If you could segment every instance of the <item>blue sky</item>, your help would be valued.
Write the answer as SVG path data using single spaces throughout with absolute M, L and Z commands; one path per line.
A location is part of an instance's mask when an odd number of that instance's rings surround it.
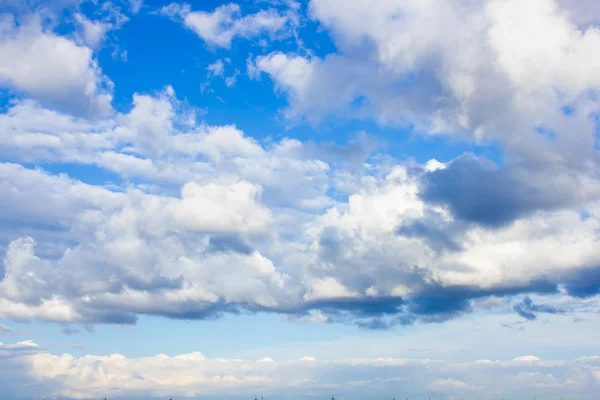
M 0 3 L 0 326 L 0 382 L 9 398 L 254 398 L 357 398 L 521 399 L 558 397 L 591 400 L 600 388 L 600 357 L 597 344 L 600 330 L 600 187 L 598 151 L 600 8 L 593 3 L 552 0 L 428 1 L 271 0 L 231 2 L 209 1 L 185 3 L 138 0 L 11 0 Z

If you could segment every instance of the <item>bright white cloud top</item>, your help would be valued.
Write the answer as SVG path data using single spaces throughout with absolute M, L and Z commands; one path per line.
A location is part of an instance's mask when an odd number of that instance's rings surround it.
M 558 393 L 591 400 L 600 389 L 600 361 L 592 340 L 551 360 L 525 355 L 498 361 L 446 359 L 434 353 L 421 358 L 369 355 L 276 357 L 267 353 L 255 359 L 205 357 L 201 352 L 167 356 L 148 351 L 144 356 L 62 354 L 28 339 L 25 321 L 45 329 L 62 325 L 65 333 L 115 324 L 129 327 L 144 317 L 161 317 L 165 327 L 173 320 L 211 320 L 237 314 L 285 316 L 291 324 L 354 325 L 367 344 L 373 331 L 436 327 L 462 320 L 500 321 L 508 327 L 536 326 L 536 333 L 552 335 L 557 326 L 577 323 L 590 338 L 597 337 L 600 285 L 600 74 L 600 8 L 585 3 L 546 0 L 442 1 L 382 0 L 370 1 L 309 0 L 210 5 L 127 2 L 8 2 L 0 7 L 0 251 L 0 338 L 0 358 L 11 367 L 0 371 L 0 379 L 18 399 L 43 396 L 86 398 L 101 396 L 242 396 L 256 392 L 314 397 L 333 390 L 348 398 L 370 394 L 387 395 L 400 388 L 416 396 L 432 393 L 445 399 L 549 396 Z M 196 59 L 143 59 L 154 23 L 163 31 L 150 52 L 165 47 L 173 57 L 198 52 Z M 316 139 L 305 131 L 329 131 Z M 407 136 L 422 147 L 409 147 Z

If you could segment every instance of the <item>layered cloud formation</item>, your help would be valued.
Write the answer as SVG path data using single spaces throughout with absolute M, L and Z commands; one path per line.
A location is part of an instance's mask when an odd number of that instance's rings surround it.
M 339 51 L 322 59 L 277 53 L 257 58 L 256 67 L 270 74 L 291 99 L 287 115 L 304 116 L 343 111 L 357 95 L 365 97 L 354 113 L 392 124 L 403 123 L 386 110 L 414 125 L 421 134 L 467 135 L 476 140 L 498 140 L 506 155 L 502 167 L 470 153 L 444 163 L 433 159 L 423 164 L 381 158 L 365 135 L 343 147 L 285 139 L 262 143 L 245 135 L 234 126 L 209 126 L 197 121 L 194 109 L 179 100 L 171 86 L 156 94 L 135 94 L 131 111 L 122 113 L 101 106 L 104 117 L 85 117 L 111 95 L 98 93 L 100 74 L 88 48 L 41 29 L 35 21 L 16 26 L 10 14 L 4 17 L 3 60 L 20 64 L 42 42 L 82 56 L 82 64 L 56 55 L 52 58 L 69 66 L 30 72 L 6 66 L 3 83 L 35 98 L 14 101 L 0 117 L 3 155 L 7 161 L 1 165 L 5 251 L 0 314 L 5 318 L 93 323 L 100 322 L 134 323 L 139 313 L 181 318 L 205 318 L 225 311 L 260 310 L 300 316 L 315 312 L 326 320 L 348 320 L 369 328 L 447 319 L 471 310 L 473 300 L 530 293 L 590 297 L 600 289 L 598 241 L 600 186 L 597 177 L 595 73 L 592 59 L 579 60 L 600 39 L 594 27 L 581 28 L 569 19 L 569 14 L 548 0 L 519 6 L 520 20 L 512 17 L 513 8 L 501 3 L 454 5 L 379 1 L 373 7 L 357 5 L 334 14 L 334 3 L 312 1 L 309 15 L 331 31 Z M 194 28 L 207 43 L 227 45 L 235 35 L 272 25 L 264 14 L 237 18 L 239 6 L 223 6 L 210 15 L 171 5 L 166 9 L 208 24 Z M 95 166 L 113 175 L 117 186 L 98 186 L 31 168 L 30 164 L 61 163 Z M 445 32 L 424 34 L 423 27 L 444 18 Z M 337 81 L 326 74 L 335 71 L 337 79 L 351 79 L 334 88 L 320 83 Z M 86 110 L 72 110 L 61 98 L 88 105 Z M 507 42 L 504 28 L 523 39 Z M 225 18 L 231 35 L 225 35 L 223 22 L 207 23 Z M 64 71 L 64 76 L 48 76 L 46 71 Z M 378 84 L 395 88 L 383 94 Z M 544 37 L 547 26 L 556 38 Z M 524 317 L 534 310 L 518 308 Z M 321 105 L 314 101 L 336 95 Z M 520 24 L 530 16 L 536 24 Z
M 51 388 L 57 395 L 72 398 L 90 398 L 92 387 L 95 394 L 104 393 L 110 397 L 137 396 L 218 396 L 247 397 L 248 392 L 259 392 L 275 397 L 292 392 L 297 396 L 314 397 L 323 390 L 335 391 L 342 396 L 351 396 L 381 394 L 397 391 L 410 397 L 423 392 L 464 398 L 483 392 L 491 398 L 502 396 L 521 399 L 524 388 L 535 387 L 538 394 L 548 396 L 555 395 L 557 390 L 582 393 L 581 399 L 592 399 L 600 384 L 600 360 L 597 356 L 565 361 L 542 360 L 534 356 L 521 356 L 508 361 L 479 360 L 474 362 L 458 362 L 389 358 L 352 358 L 336 360 L 320 360 L 310 356 L 294 359 L 277 361 L 267 357 L 257 360 L 235 359 L 209 359 L 199 352 L 171 356 L 160 354 L 152 357 L 130 358 L 120 355 L 74 357 L 70 354 L 52 355 L 29 341 L 12 344 L 0 344 L 0 357 L 8 360 L 10 368 L 3 369 L 0 376 L 5 378 L 17 371 L 26 371 L 36 383 L 33 387 L 25 388 L 8 387 L 8 391 L 21 395 L 33 393 L 41 388 Z
M 3 317 L 89 323 L 102 322 L 134 323 L 137 314 L 152 314 L 178 318 L 205 318 L 225 311 L 258 310 L 297 315 L 320 313 L 328 320 L 346 320 L 373 327 L 448 319 L 472 309 L 471 301 L 492 296 L 506 298 L 523 293 L 564 294 L 578 299 L 595 295 L 600 287 L 599 275 L 597 182 L 594 176 L 571 170 L 572 178 L 553 175 L 548 183 L 526 178 L 510 166 L 496 167 L 489 161 L 468 154 L 446 163 L 380 162 L 370 154 L 370 143 L 365 137 L 341 147 L 284 139 L 263 145 L 232 126 L 208 126 L 198 123 L 169 87 L 155 96 L 135 95 L 131 112 L 96 122 L 45 109 L 29 99 L 14 104 L 0 117 L 5 153 L 13 162 L 0 165 L 3 186 L 2 213 L 7 227 L 1 298 Z M 92 185 L 23 165 L 52 162 L 99 166 L 124 183 L 117 187 Z M 358 152 L 356 160 L 340 162 L 340 155 Z M 555 190 L 561 181 L 565 190 Z
M 596 26 L 600 9 L 551 0 L 471 2 L 377 0 L 370 2 L 311 0 L 306 6 L 286 1 L 246 13 L 239 4 L 226 4 L 209 11 L 174 3 L 147 12 L 177 27 L 179 23 L 212 51 L 230 49 L 238 42 L 252 42 L 263 50 L 243 55 L 244 74 L 237 70 L 226 86 L 233 87 L 239 75 L 271 84 L 286 105 L 280 111 L 285 124 L 325 124 L 330 120 L 373 121 L 386 129 L 498 148 L 503 156 L 494 160 L 468 152 L 457 157 L 423 160 L 386 154 L 384 145 L 361 131 L 342 144 L 281 136 L 256 139 L 232 124 L 207 124 L 199 111 L 170 86 L 133 94 L 125 108 L 113 106 L 115 86 L 100 66 L 97 54 L 109 32 L 120 28 L 144 8 L 137 2 L 102 7 L 96 20 L 77 11 L 73 16 L 74 31 L 63 34 L 57 20 L 63 7 L 79 7 L 78 3 L 10 5 L 0 16 L 0 86 L 8 98 L 0 115 L 0 250 L 0 319 L 15 321 L 48 321 L 63 324 L 134 324 L 142 314 L 188 320 L 217 318 L 226 313 L 276 313 L 296 321 L 347 323 L 370 329 L 447 321 L 484 308 L 532 321 L 542 316 L 584 314 L 597 318 L 596 298 L 600 291 L 600 200 L 598 108 L 600 32 Z M 86 397 L 90 386 L 105 389 L 112 395 L 209 395 L 264 390 L 279 394 L 292 389 L 311 395 L 316 390 L 347 385 L 355 390 L 402 384 L 396 377 L 405 376 L 423 387 L 457 396 L 476 390 L 499 390 L 511 382 L 536 380 L 544 391 L 567 386 L 580 393 L 597 391 L 600 378 L 597 358 L 550 362 L 529 358 L 503 362 L 455 363 L 425 360 L 376 359 L 323 361 L 310 358 L 284 361 L 211 360 L 198 353 L 133 359 L 122 356 L 56 356 L 30 342 L 0 346 L 0 355 L 37 382 L 31 393 L 46 390 L 61 396 Z M 301 32 L 314 24 L 330 36 L 333 50 L 328 54 L 308 47 Z M 210 77 L 224 77 L 225 62 L 219 57 L 208 66 Z M 166 384 L 159 365 L 178 371 Z M 13 329 L 0 323 L 0 335 L 17 335 Z M 294 41 L 273 51 L 268 42 Z M 72 170 L 93 171 L 84 179 Z M 3 369 L 3 382 L 14 373 Z

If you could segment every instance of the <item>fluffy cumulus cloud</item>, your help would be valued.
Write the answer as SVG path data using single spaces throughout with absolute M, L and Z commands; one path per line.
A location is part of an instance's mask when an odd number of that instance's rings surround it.
M 587 209 L 596 209 L 599 199 L 597 117 L 598 78 L 592 71 L 597 60 L 589 57 L 590 49 L 600 46 L 598 31 L 592 22 L 597 10 L 568 3 L 543 0 L 526 2 L 496 1 L 481 2 L 385 1 L 352 4 L 315 0 L 309 3 L 309 15 L 330 33 L 337 51 L 322 57 L 277 51 L 256 58 L 250 65 L 253 75 L 258 70 L 268 74 L 289 103 L 283 114 L 291 120 L 306 119 L 317 123 L 332 114 L 351 118 L 374 119 L 387 126 L 409 127 L 417 134 L 453 136 L 483 144 L 496 143 L 503 151 L 502 167 L 484 158 L 466 154 L 444 165 L 435 162 L 419 167 L 399 166 L 386 177 L 406 176 L 392 184 L 380 182 L 353 195 L 342 209 L 337 205 L 315 221 L 328 220 L 329 226 L 322 226 L 313 242 L 319 249 L 321 258 L 336 266 L 335 275 L 318 280 L 313 292 L 328 282 L 328 292 L 354 297 L 358 294 L 392 294 L 414 298 L 401 306 L 437 319 L 448 313 L 470 310 L 469 298 L 531 291 L 544 292 L 563 291 L 580 298 L 598 293 L 596 280 L 598 260 L 592 257 L 570 272 L 555 269 L 559 256 L 542 261 L 546 240 L 557 240 L 571 219 L 576 225 L 589 223 Z M 526 302 L 514 308 L 525 318 L 535 318 L 535 312 L 557 311 Z M 384 275 L 387 288 L 377 287 L 376 265 L 397 265 Z M 594 228 L 580 237 L 592 238 L 588 248 L 591 256 L 597 240 Z M 574 249 L 567 233 L 557 248 Z M 576 257 L 569 253 L 567 264 L 574 266 Z M 525 256 L 535 247 L 536 261 Z
M 0 14 L 0 87 L 12 90 L 15 94 L 33 96 L 47 106 L 78 115 L 90 117 L 105 116 L 110 113 L 112 97 L 110 80 L 103 75 L 91 49 L 59 35 L 42 26 L 41 16 L 36 14 L 23 17 L 18 25 L 13 14 Z M 88 27 L 85 37 L 96 44 L 101 33 Z
M 454 2 L 434 1 L 382 1 L 352 3 L 314 0 L 309 5 L 310 16 L 330 33 L 338 50 L 325 56 L 314 56 L 276 51 L 256 58 L 251 66 L 269 75 L 289 102 L 284 114 L 292 120 L 305 119 L 316 123 L 331 114 L 357 119 L 373 119 L 385 125 L 407 127 L 418 133 L 433 135 L 450 135 L 484 144 L 498 143 L 505 151 L 507 170 L 492 178 L 514 183 L 523 195 L 532 192 L 535 201 L 537 188 L 519 187 L 523 180 L 542 180 L 538 170 L 553 171 L 544 175 L 553 188 L 563 184 L 562 179 L 580 172 L 594 177 L 598 162 L 596 124 L 598 111 L 597 92 L 600 82 L 594 72 L 600 60 L 589 56 L 600 44 L 600 35 L 595 25 L 581 23 L 581 8 L 572 2 L 556 2 L 551 0 L 517 1 Z M 587 185 L 576 177 L 571 183 L 576 186 L 564 190 L 585 193 Z M 547 203 L 562 202 L 550 193 L 539 190 Z
M 272 303 L 269 286 L 282 287 L 285 278 L 273 268 L 273 264 L 258 252 L 236 252 L 227 243 L 213 250 L 215 239 L 209 240 L 205 233 L 224 235 L 250 235 L 263 233 L 271 223 L 271 214 L 258 204 L 256 187 L 246 182 L 230 182 L 201 186 L 195 183 L 184 185 L 180 199 L 149 196 L 137 191 L 119 194 L 34 171 L 27 171 L 16 165 L 4 165 L 6 174 L 23 184 L 9 183 L 15 190 L 15 196 L 7 200 L 5 210 L 9 214 L 11 206 L 34 195 L 30 190 L 54 192 L 57 198 L 48 208 L 66 214 L 78 209 L 62 227 L 50 221 L 51 229 L 70 230 L 80 223 L 83 230 L 78 235 L 91 235 L 92 242 L 80 244 L 76 247 L 66 247 L 56 262 L 41 258 L 34 253 L 35 242 L 28 237 L 12 241 L 8 246 L 4 264 L 2 315 L 11 318 L 39 318 L 63 321 L 78 320 L 92 322 L 96 319 L 122 323 L 135 322 L 134 313 L 152 309 L 155 301 L 150 293 L 160 291 L 167 301 L 162 312 L 202 313 L 206 307 L 197 305 L 218 303 L 220 293 L 228 293 L 223 301 Z M 228 270 L 240 277 L 245 276 L 245 282 L 236 284 L 218 272 Z M 19 224 L 34 219 L 43 224 L 34 211 L 28 215 L 14 214 Z M 82 263 L 88 267 L 80 272 L 83 285 L 74 284 L 74 274 Z M 261 293 L 260 299 L 251 299 L 252 290 Z M 207 292 L 198 285 L 208 284 L 214 288 Z M 120 311 L 114 307 L 123 302 L 129 305 Z M 198 240 L 205 241 L 205 251 L 200 251 Z M 79 305 L 73 304 L 70 299 L 73 294 L 77 296 Z M 127 279 L 127 288 L 109 287 L 123 285 Z M 176 248 L 187 248 L 187 255 Z M 188 311 L 186 304 L 197 304 Z M 72 190 L 80 194 L 67 195 Z M 187 283 L 185 276 L 193 279 Z
M 481 194 L 472 201 L 454 193 L 469 183 L 479 161 L 467 156 L 446 164 L 433 160 L 425 164 L 376 162 L 369 157 L 370 143 L 363 136 L 345 146 L 322 145 L 288 139 L 262 144 L 232 126 L 208 126 L 195 120 L 194 110 L 178 100 L 171 86 L 153 95 L 135 94 L 131 111 L 95 122 L 47 110 L 29 99 L 13 105 L 0 119 L 8 162 L 0 165 L 5 250 L 0 315 L 5 318 L 90 323 L 135 323 L 138 314 L 162 315 L 174 318 L 208 318 L 244 309 L 286 313 L 294 318 L 357 323 L 360 327 L 378 329 L 418 322 L 442 321 L 471 311 L 479 299 L 504 298 L 519 294 L 564 294 L 583 299 L 598 293 L 599 206 L 592 183 L 576 204 L 587 201 L 585 219 L 571 201 L 544 208 L 517 186 L 514 194 Z M 117 181 L 110 186 L 93 185 L 18 164 L 46 161 L 85 164 L 111 172 Z M 526 318 L 554 310 L 528 300 L 513 309 Z M 492 212 L 496 204 L 508 214 L 488 217 L 479 212 Z M 515 185 L 498 178 L 508 191 Z M 458 174 L 457 183 L 449 184 L 452 174 Z M 468 185 L 462 193 L 477 191 Z M 34 206 L 42 200 L 44 208 Z
M 500 136 L 516 141 L 536 125 L 544 124 L 557 132 L 557 140 L 574 134 L 565 130 L 576 122 L 587 128 L 584 118 L 596 109 L 588 91 L 599 87 L 597 77 L 592 73 L 596 60 L 587 58 L 588 49 L 596 46 L 600 38 L 595 27 L 579 26 L 569 12 L 551 0 L 536 0 L 525 3 L 505 1 L 470 2 L 416 1 L 376 1 L 369 4 L 358 2 L 345 6 L 345 2 L 312 0 L 309 5 L 310 15 L 331 33 L 338 51 L 325 57 L 311 57 L 275 52 L 257 60 L 258 67 L 270 75 L 290 97 L 290 115 L 306 114 L 310 117 L 318 117 L 320 112 L 351 111 L 353 115 L 375 118 L 384 123 L 395 124 L 409 123 L 428 133 L 462 132 L 478 140 Z M 572 106 L 575 110 L 569 119 L 559 111 L 562 106 Z M 443 26 L 445 29 L 432 30 L 430 26 Z M 518 119 L 508 119 L 506 115 L 519 115 Z M 357 107 L 356 99 L 363 99 Z
M 169 356 L 163 354 L 140 358 L 129 358 L 119 354 L 76 357 L 70 354 L 52 355 L 31 341 L 14 344 L 0 344 L 0 356 L 12 355 L 8 361 L 11 367 L 25 372 L 33 387 L 46 389 L 48 395 L 73 398 L 90 398 L 102 393 L 112 397 L 145 396 L 216 396 L 225 394 L 236 397 L 247 396 L 248 391 L 263 393 L 270 397 L 280 396 L 290 392 L 311 398 L 324 389 L 337 392 L 340 396 L 375 395 L 387 395 L 391 393 L 411 397 L 430 395 L 445 398 L 465 398 L 475 396 L 504 397 L 523 399 L 535 393 L 539 396 L 548 396 L 563 393 L 565 397 L 576 395 L 583 400 L 592 399 L 600 384 L 599 374 L 600 362 L 596 356 L 571 360 L 545 360 L 532 356 L 519 357 L 509 361 L 480 360 L 472 362 L 453 362 L 423 359 L 377 358 L 351 358 L 322 360 L 307 356 L 296 359 L 274 360 L 268 357 L 256 360 L 240 359 L 209 358 L 198 352 Z M 3 369 L 3 374 L 12 373 L 7 369 Z M 25 394 L 26 388 L 17 394 Z
M 154 97 L 136 94 L 131 112 L 94 123 L 43 109 L 29 100 L 13 106 L 3 117 L 3 133 L 7 141 L 5 156 L 24 162 L 71 162 L 102 167 L 120 176 L 146 182 L 116 190 L 90 184 L 9 163 L 2 164 L 3 185 L 6 190 L 3 207 L 4 227 L 30 235 L 9 239 L 6 235 L 2 287 L 2 316 L 19 319 L 36 318 L 64 321 L 131 323 L 137 313 L 154 313 L 185 318 L 203 318 L 240 305 L 255 307 L 279 307 L 298 283 L 266 256 L 278 234 L 277 219 L 302 218 L 290 214 L 288 209 L 324 207 L 308 201 L 323 195 L 327 189 L 328 164 L 310 157 L 300 142 L 285 140 L 265 148 L 232 126 L 216 127 L 195 124 L 189 110 L 181 110 L 171 87 Z M 34 205 L 39 196 L 50 197 L 42 210 Z M 81 271 L 82 287 L 72 279 L 76 270 Z M 308 186 L 304 196 L 295 195 L 301 185 Z M 151 192 L 142 190 L 154 181 Z M 160 310 L 153 309 L 158 302 L 163 303 Z M 36 246 L 42 249 L 43 257 L 36 252 Z M 157 302 L 158 292 L 165 298 Z

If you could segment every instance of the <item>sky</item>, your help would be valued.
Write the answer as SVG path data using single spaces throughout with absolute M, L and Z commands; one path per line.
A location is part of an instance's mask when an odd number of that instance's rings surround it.
M 276 399 L 529 399 L 597 400 L 600 385 L 600 3 L 590 0 L 371 0 L 263 0 L 168 2 L 153 0 L 0 0 L 0 388 L 0 399 L 56 399 Z

